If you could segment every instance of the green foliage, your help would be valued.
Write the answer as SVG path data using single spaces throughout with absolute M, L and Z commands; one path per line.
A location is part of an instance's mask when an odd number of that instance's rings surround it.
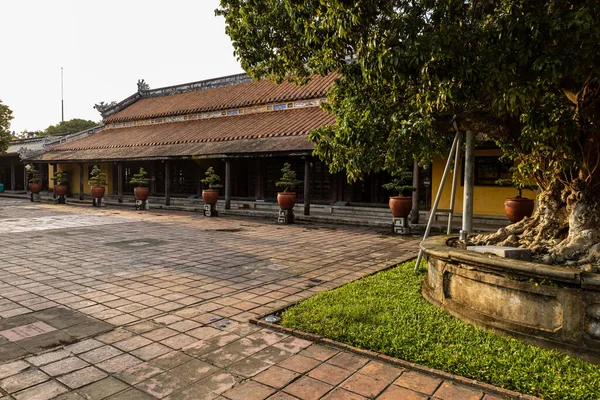
M 52 125 L 45 129 L 41 134 L 43 136 L 58 136 L 70 134 L 80 132 L 91 128 L 98 125 L 98 123 L 90 120 L 87 120 L 75 118 L 70 120 L 61 122 L 55 125 Z
M 97 187 L 103 187 L 107 185 L 107 177 L 97 165 L 94 165 L 91 172 L 91 177 L 88 183 L 90 185 L 88 186 Z
M 297 179 L 296 173 L 291 167 L 290 163 L 285 163 L 281 171 L 283 173 L 281 179 L 275 183 L 276 186 L 285 188 L 282 190 L 285 192 L 303 183 L 303 181 Z
M 282 316 L 282 326 L 313 333 L 351 345 L 385 354 L 412 362 L 548 399 L 596 399 L 600 390 L 600 367 L 550 350 L 541 349 L 518 340 L 467 324 L 427 302 L 420 294 L 424 274 L 413 273 L 414 261 L 351 283 L 335 290 L 319 294 L 285 311 Z
M 130 185 L 132 185 L 136 187 L 148 187 L 150 180 L 147 176 L 147 171 L 145 171 L 143 167 L 140 167 L 139 172 L 133 175 L 130 181 Z
M 315 145 L 315 153 L 328 162 L 332 173 L 346 169 L 349 179 L 354 180 L 371 171 L 387 170 L 394 175 L 398 166 L 410 164 L 414 158 L 424 163 L 447 150 L 454 120 L 461 131 L 469 130 L 489 134 L 515 162 L 525 182 L 533 179 L 544 190 L 558 178 L 567 181 L 578 176 L 591 185 L 600 156 L 598 151 L 600 110 L 600 27 L 597 21 L 600 5 L 597 0 L 568 1 L 564 0 L 486 0 L 476 1 L 414 0 L 299 1 L 291 0 L 222 0 L 217 14 L 225 16 L 227 30 L 243 68 L 255 78 L 288 79 L 301 84 L 315 74 L 339 73 L 340 77 L 330 91 L 324 109 L 336 114 L 336 125 L 313 130 L 309 137 Z
M 29 164 L 26 166 L 27 174 L 29 178 L 28 182 L 31 183 L 37 184 L 41 183 L 41 174 L 33 165 Z
M 216 174 L 213 167 L 209 167 L 205 173 L 205 178 L 200 181 L 209 187 L 209 189 L 218 189 L 222 187 L 221 183 L 220 185 L 221 178 L 220 176 Z
M 12 110 L 0 100 L 0 154 L 4 154 L 7 150 L 10 145 L 12 139 L 11 134 L 9 130 L 10 126 L 10 122 L 13 118 L 12 114 Z
M 55 171 L 51 179 L 53 180 L 55 185 L 64 185 L 68 184 L 69 180 L 67 171 Z
M 412 181 L 412 174 L 410 171 L 402 170 L 397 173 L 397 175 L 388 183 L 381 186 L 388 190 L 394 191 L 398 193 L 403 196 L 408 196 L 417 189 L 409 183 L 413 182 Z

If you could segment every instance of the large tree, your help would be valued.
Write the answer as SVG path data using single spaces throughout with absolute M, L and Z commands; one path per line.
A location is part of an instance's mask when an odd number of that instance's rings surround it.
M 42 132 L 41 135 L 50 136 L 57 136 L 70 134 L 80 132 L 91 128 L 98 125 L 98 123 L 90 120 L 87 120 L 76 118 L 70 120 L 61 122 L 55 125 L 51 125 Z
M 337 124 L 311 132 L 317 155 L 328 161 L 332 171 L 346 170 L 351 179 L 381 168 L 392 172 L 416 157 L 425 163 L 446 148 L 455 121 L 460 131 L 472 130 L 494 140 L 516 164 L 515 179 L 525 182 L 535 182 L 541 190 L 538 209 L 532 218 L 475 241 L 488 243 L 519 244 L 531 248 L 538 259 L 548 262 L 597 268 L 600 255 L 600 68 L 600 3 L 596 0 L 478 0 L 221 0 L 221 8 L 216 12 L 225 17 L 229 34 L 244 69 L 255 78 L 288 79 L 301 83 L 314 74 L 340 73 L 340 77 L 328 95 L 326 109 L 336 114 Z
M 6 153 L 12 139 L 10 131 L 10 122 L 13 118 L 12 114 L 12 110 L 0 100 L 0 154 Z

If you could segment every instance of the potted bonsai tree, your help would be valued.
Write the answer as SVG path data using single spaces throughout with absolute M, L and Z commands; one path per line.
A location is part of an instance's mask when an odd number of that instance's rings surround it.
M 297 197 L 296 192 L 289 191 L 298 185 L 302 183 L 302 181 L 297 179 L 296 173 L 291 169 L 291 165 L 289 163 L 285 163 L 281 171 L 283 174 L 280 181 L 276 182 L 275 185 L 283 188 L 283 192 L 278 192 L 277 199 L 279 206 L 282 210 L 292 210 L 296 202 Z
M 147 172 L 145 171 L 143 167 L 140 167 L 139 172 L 133 175 L 131 181 L 130 179 L 130 184 L 134 186 L 134 193 L 135 199 L 139 201 L 143 201 L 147 200 L 149 193 L 149 187 L 148 187 L 150 180 L 147 176 Z
M 408 217 L 412 209 L 412 192 L 417 189 L 407 183 L 412 181 L 412 173 L 408 171 L 401 171 L 388 183 L 383 185 L 383 188 L 397 192 L 398 196 L 390 196 L 389 201 L 389 207 L 394 218 L 401 218 Z
M 209 205 L 214 205 L 217 203 L 219 195 L 219 190 L 217 190 L 223 186 L 220 184 L 221 178 L 220 176 L 216 174 L 213 167 L 209 167 L 205 173 L 205 178 L 201 180 L 202 183 L 208 186 L 208 189 L 202 190 L 202 197 L 205 203 Z
M 107 184 L 107 178 L 106 174 L 102 172 L 100 168 L 96 165 L 94 165 L 91 172 L 91 177 L 88 183 L 91 187 L 91 192 L 93 197 L 97 199 L 102 198 L 105 193 L 105 187 Z
M 28 164 L 26 167 L 27 171 L 27 175 L 30 177 L 28 181 L 29 183 L 28 187 L 31 193 L 36 194 L 40 193 L 41 189 L 41 175 L 39 171 L 35 169 L 32 165 Z
M 504 204 L 504 211 L 510 221 L 514 223 L 522 220 L 526 217 L 531 217 L 535 207 L 534 199 L 530 199 L 522 196 L 523 189 L 535 189 L 531 185 L 523 184 L 517 177 L 514 172 L 512 179 L 498 179 L 496 183 L 503 186 L 513 186 L 517 191 L 517 196 L 515 197 L 505 199 Z
M 52 178 L 54 182 L 54 193 L 58 196 L 63 196 L 67 193 L 68 185 L 67 187 L 68 181 L 68 175 L 66 171 L 55 171 Z

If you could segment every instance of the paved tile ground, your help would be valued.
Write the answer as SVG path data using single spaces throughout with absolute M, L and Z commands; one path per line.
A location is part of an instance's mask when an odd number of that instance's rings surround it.
M 408 370 L 402 369 L 248 324 L 247 320 L 415 256 L 417 241 L 404 240 L 372 228 L 334 227 L 310 224 L 281 227 L 271 222 L 228 218 L 208 219 L 197 214 L 170 212 L 137 212 L 120 209 L 95 209 L 91 207 L 32 204 L 24 201 L 0 199 L 0 326 L 27 316 L 53 314 L 62 308 L 115 327 L 107 332 L 43 349 L 33 346 L 31 353 L 2 354 L 3 338 L 0 342 L 0 400 L 9 399 L 169 399 L 403 399 L 494 399 L 483 392 Z M 44 342 L 45 333 L 32 338 Z M 47 323 L 60 325 L 60 317 Z

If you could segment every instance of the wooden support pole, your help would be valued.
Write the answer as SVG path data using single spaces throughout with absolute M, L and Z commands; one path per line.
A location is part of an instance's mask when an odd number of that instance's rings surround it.
M 79 200 L 84 200 L 84 165 L 83 163 L 79 163 L 79 171 L 80 175 L 79 184 Z
M 165 164 L 165 205 L 168 206 L 170 205 L 170 167 L 169 162 L 167 159 L 164 164 Z
M 304 215 L 310 215 L 310 195 L 311 197 L 310 190 L 310 160 L 308 156 L 306 156 L 305 159 L 304 183 Z
M 228 210 L 231 208 L 231 162 L 228 158 L 225 162 L 225 209 Z
M 412 184 L 415 189 L 412 194 L 412 200 L 411 223 L 413 224 L 419 224 L 419 199 L 420 179 L 419 174 L 420 172 L 418 162 L 417 160 L 414 160 L 413 167 L 413 182 Z
M 258 201 L 258 199 L 263 199 L 263 191 L 264 185 L 263 181 L 264 179 L 263 166 L 264 168 L 263 162 L 261 158 L 257 158 L 256 161 L 256 175 L 255 197 Z
M 122 162 L 118 162 L 117 165 L 117 190 L 118 202 L 121 203 L 123 202 L 123 169 Z

